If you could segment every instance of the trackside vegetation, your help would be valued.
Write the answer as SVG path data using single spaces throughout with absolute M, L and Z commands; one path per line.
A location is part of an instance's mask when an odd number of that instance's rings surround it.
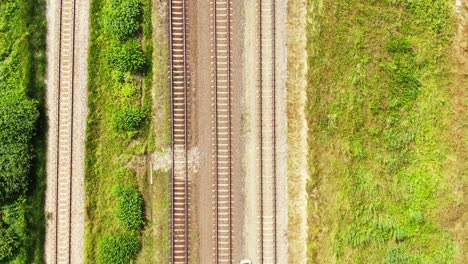
M 135 233 L 121 233 L 117 235 L 111 235 L 106 237 L 100 241 L 99 246 L 99 256 L 98 263 L 107 263 L 124 264 L 131 263 L 135 256 L 138 252 L 141 246 L 140 241 L 138 237 Z
M 308 0 L 308 115 L 311 179 L 308 186 L 309 200 L 308 210 L 309 226 L 308 260 L 313 263 L 452 263 L 462 249 L 453 240 L 451 233 L 441 222 L 441 213 L 447 206 L 450 197 L 451 179 L 444 167 L 452 145 L 448 135 L 451 109 L 449 92 L 451 76 L 449 57 L 451 39 L 453 30 L 452 0 L 335 0 Z
M 138 230 L 143 223 L 143 200 L 136 187 L 130 186 L 117 185 L 113 188 L 117 198 L 117 216 L 121 225 L 131 230 Z
M 45 26 L 45 3 L 41 0 L 0 0 L 0 263 L 43 263 L 44 215 L 44 137 L 41 114 L 44 104 Z
M 156 237 L 154 227 L 160 217 L 154 217 L 152 199 L 156 193 L 164 195 L 164 189 L 153 190 L 153 186 L 162 187 L 164 175 L 156 174 L 158 178 L 154 178 L 155 185 L 150 185 L 149 178 L 152 174 L 150 165 L 152 154 L 156 150 L 153 95 L 159 92 L 154 90 L 153 79 L 153 49 L 152 0 L 91 0 L 91 33 L 88 63 L 89 67 L 88 100 L 88 117 L 86 147 L 86 175 L 85 179 L 87 216 L 85 246 L 85 262 L 102 264 L 127 263 L 157 263 L 162 255 L 155 253 L 156 243 L 154 238 L 148 241 L 147 237 Z M 158 105 L 161 112 L 165 104 Z M 161 203 L 166 199 L 162 196 Z M 145 253 L 152 252 L 152 256 Z

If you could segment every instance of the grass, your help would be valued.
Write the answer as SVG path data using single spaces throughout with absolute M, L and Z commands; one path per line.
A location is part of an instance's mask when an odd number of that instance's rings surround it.
M 46 63 L 45 54 L 46 27 L 45 6 L 45 0 L 33 0 L 29 1 L 3 1 L 0 5 L 2 12 L 0 16 L 7 16 L 6 20 L 0 18 L 0 52 L 7 51 L 0 55 L 0 67 L 8 72 L 11 78 L 0 80 L 14 85 L 19 93 L 25 93 L 27 97 L 37 101 L 40 114 L 37 126 L 36 135 L 32 140 L 34 157 L 31 168 L 28 192 L 21 198 L 16 201 L 14 217 L 17 234 L 20 240 L 20 248 L 15 258 L 7 263 L 44 263 L 44 248 L 45 226 L 44 206 L 45 184 L 45 142 L 46 128 L 45 105 L 45 84 L 44 80 Z M 8 6 L 11 8 L 2 9 Z
M 451 112 L 449 54 L 453 22 L 451 1 L 442 0 L 418 1 L 390 0 L 386 1 L 342 0 L 308 0 L 308 107 L 310 180 L 307 188 L 310 198 L 308 208 L 309 229 L 308 258 L 312 263 L 452 263 L 460 250 L 449 231 L 441 222 L 440 211 L 449 204 L 452 179 L 444 166 L 455 139 L 448 138 Z
M 129 184 L 138 186 L 144 198 L 145 212 L 145 224 L 140 234 L 142 247 L 137 257 L 137 263 L 165 263 L 167 255 L 167 222 L 168 217 L 167 202 L 168 176 L 165 171 L 153 173 L 154 185 L 149 184 L 151 155 L 156 150 L 166 149 L 169 143 L 166 129 L 168 120 L 165 115 L 159 116 L 154 113 L 169 113 L 168 93 L 163 90 L 167 88 L 167 78 L 161 74 L 167 68 L 166 61 L 155 55 L 161 49 L 162 41 L 158 37 L 159 27 L 154 28 L 157 17 L 153 13 L 158 6 L 152 6 L 152 0 L 142 0 L 143 20 L 139 40 L 146 56 L 151 62 L 142 76 L 133 76 L 137 90 L 133 95 L 124 94 L 112 77 L 112 71 L 106 61 L 106 55 L 112 46 L 112 37 L 103 29 L 105 9 L 110 3 L 105 0 L 92 0 L 91 5 L 91 37 L 89 59 L 88 105 L 89 109 L 86 149 L 86 176 L 85 183 L 87 199 L 86 204 L 87 219 L 86 224 L 85 259 L 86 263 L 96 263 L 98 254 L 95 246 L 103 237 L 121 232 L 122 228 L 117 225 L 113 188 L 115 184 Z M 116 132 L 113 128 L 113 114 L 124 106 L 139 106 L 148 111 L 148 119 L 137 132 Z

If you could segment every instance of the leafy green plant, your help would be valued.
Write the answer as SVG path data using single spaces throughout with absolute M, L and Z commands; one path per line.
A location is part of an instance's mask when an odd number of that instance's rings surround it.
M 113 119 L 113 126 L 116 131 L 126 131 L 130 132 L 138 130 L 144 122 L 146 118 L 146 114 L 141 108 L 130 107 L 125 109 L 117 111 Z
M 140 72 L 146 64 L 146 60 L 144 55 L 137 41 L 131 40 L 126 42 L 121 45 L 111 48 L 107 56 L 107 60 L 110 66 L 117 70 L 121 72 L 131 72 L 133 73 Z
M 119 40 L 125 40 L 137 31 L 140 27 L 141 9 L 139 0 L 112 0 L 110 7 L 109 12 L 106 17 L 106 27 L 109 32 Z
M 0 263 L 5 263 L 12 259 L 15 255 L 18 248 L 20 244 L 13 230 L 7 226 L 0 220 Z
M 129 233 L 121 233 L 116 235 L 112 235 L 105 237 L 99 241 L 98 250 L 98 264 L 127 264 L 131 262 L 135 257 L 141 247 L 139 239 L 137 234 L 133 233 Z
M 114 187 L 114 192 L 117 197 L 117 216 L 121 224 L 128 229 L 132 229 L 137 230 L 142 226 L 143 222 L 143 200 L 136 187 L 134 186 L 118 185 Z

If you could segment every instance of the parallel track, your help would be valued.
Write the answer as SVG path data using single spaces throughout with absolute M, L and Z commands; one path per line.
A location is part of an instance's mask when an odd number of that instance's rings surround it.
M 57 168 L 56 173 L 56 202 L 55 211 L 56 215 L 55 228 L 55 254 L 54 259 L 55 263 L 71 263 L 71 225 L 72 179 L 73 115 L 74 58 L 75 26 L 75 0 L 61 0 L 59 3 L 59 38 L 58 61 L 58 81 L 57 85 L 58 89 L 57 104 L 58 108 L 57 115 L 57 157 L 56 164 Z
M 173 152 L 172 161 L 171 194 L 171 259 L 172 263 L 189 263 L 189 190 L 188 167 L 187 151 L 188 147 L 188 83 L 187 50 L 186 45 L 187 37 L 186 0 L 171 0 L 169 5 L 170 29 L 170 74 L 172 130 L 172 148 Z
M 275 15 L 275 0 L 260 0 L 258 10 L 259 14 L 259 102 L 260 114 L 259 118 L 260 126 L 260 167 L 260 217 L 259 221 L 260 241 L 260 259 L 259 263 L 277 263 L 277 237 L 276 214 L 277 210 L 276 205 L 276 78 L 275 29 L 276 18 Z
M 211 3 L 212 7 L 213 64 L 214 108 L 215 106 L 214 129 L 214 175 L 215 179 L 214 188 L 214 212 L 215 216 L 214 227 L 214 263 L 232 263 L 232 189 L 232 171 L 231 103 L 231 0 L 215 0 Z

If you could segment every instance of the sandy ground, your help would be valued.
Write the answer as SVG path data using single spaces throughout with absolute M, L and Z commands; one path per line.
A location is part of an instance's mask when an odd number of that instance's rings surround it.
M 277 135 L 277 194 L 277 237 L 278 241 L 277 245 L 278 263 L 288 263 L 288 238 L 287 234 L 288 220 L 288 197 L 287 192 L 288 188 L 287 173 L 288 168 L 287 163 L 287 153 L 288 149 L 287 142 L 287 112 L 286 103 L 287 91 L 286 87 L 287 69 L 287 50 L 286 46 L 287 36 L 286 24 L 287 14 L 287 0 L 278 0 L 276 6 L 276 74 L 277 90 L 276 113 Z
M 243 163 L 243 175 L 255 175 L 258 170 L 255 162 L 259 154 L 258 148 L 253 146 L 258 146 L 257 133 L 255 127 L 257 122 L 258 110 L 256 99 L 257 95 L 257 37 L 257 21 L 256 8 L 245 8 L 244 11 L 244 62 L 243 68 L 244 78 L 244 85 L 242 107 L 243 116 L 242 131 L 242 136 L 244 148 Z M 250 177 L 244 176 L 244 191 L 243 240 L 243 259 L 258 260 L 258 241 L 257 208 L 259 208 L 258 197 L 257 191 L 258 187 L 257 177 Z M 244 0 L 244 6 L 256 7 L 256 0 Z
M 84 229 L 84 149 L 86 125 L 87 105 L 86 100 L 87 90 L 87 58 L 89 27 L 89 0 L 77 0 L 76 5 L 76 12 L 75 59 L 74 86 L 73 90 L 74 96 L 73 129 L 73 156 L 72 165 L 73 169 L 72 176 L 72 206 L 71 255 L 72 263 L 83 263 Z M 48 25 L 47 34 L 47 81 L 47 114 L 48 118 L 47 153 L 47 162 L 46 167 L 47 171 L 46 212 L 47 219 L 45 251 L 46 263 L 54 263 L 55 225 L 55 200 L 56 186 L 55 173 L 56 169 L 57 107 L 57 71 L 58 67 L 57 62 L 57 52 L 59 32 L 58 31 L 58 18 L 59 20 L 58 0 L 47 0 L 47 21 Z

